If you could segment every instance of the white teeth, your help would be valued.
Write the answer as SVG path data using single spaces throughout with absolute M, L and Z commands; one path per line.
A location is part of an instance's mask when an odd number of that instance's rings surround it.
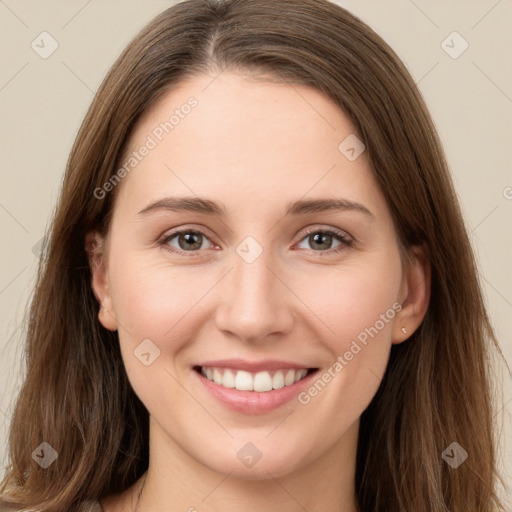
M 236 389 L 241 390 L 253 390 L 253 379 L 252 375 L 248 372 L 244 371 L 238 371 L 235 378 L 235 385 Z
M 216 368 L 213 371 L 213 379 L 216 384 L 222 384 L 223 378 L 223 376 L 221 372 Z
M 258 372 L 253 374 L 247 371 L 221 368 L 201 367 L 201 372 L 207 379 L 227 388 L 235 388 L 239 390 L 246 391 L 266 392 L 288 386 L 304 378 L 309 370 L 306 369 L 291 369 L 277 370 L 273 376 L 267 371 Z
M 235 381 L 235 376 L 231 370 L 228 369 L 224 371 L 224 373 L 222 383 L 223 386 L 229 388 L 234 388 L 236 384 Z
M 288 370 L 284 379 L 284 383 L 286 387 L 287 386 L 293 384 L 295 380 L 295 370 Z
M 268 372 L 263 371 L 257 373 L 254 377 L 254 391 L 262 392 L 269 391 L 273 389 L 272 382 L 272 378 Z
M 295 375 L 295 382 L 296 382 L 300 380 L 306 376 L 307 370 L 303 369 L 302 370 L 298 370 Z
M 272 380 L 272 385 L 273 389 L 279 389 L 283 387 L 284 387 L 285 383 L 284 377 L 282 371 L 277 371 Z

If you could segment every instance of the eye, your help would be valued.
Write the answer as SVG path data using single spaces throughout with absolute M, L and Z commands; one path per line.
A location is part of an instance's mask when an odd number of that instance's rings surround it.
M 310 229 L 306 231 L 306 236 L 300 241 L 309 241 L 310 247 L 313 248 L 308 250 L 315 252 L 322 252 L 335 253 L 343 250 L 348 247 L 352 246 L 353 242 L 347 235 L 342 232 L 338 232 L 331 229 Z M 338 242 L 338 244 L 333 250 L 331 246 L 333 242 Z
M 166 236 L 161 240 L 160 245 L 165 245 L 168 250 L 179 253 L 188 252 L 195 252 L 200 249 L 206 249 L 212 246 L 212 243 L 206 243 L 210 240 L 205 235 L 205 234 L 199 231 L 188 229 L 183 229 L 185 230 L 176 231 Z M 177 246 L 171 243 L 175 239 Z
M 163 246 L 171 252 L 180 254 L 190 253 L 186 256 L 196 256 L 201 249 L 206 249 L 210 248 L 214 245 L 208 237 L 201 231 L 190 229 L 182 229 L 166 235 L 159 241 L 159 245 Z M 309 241 L 311 249 L 305 248 L 305 249 L 315 253 L 337 253 L 353 245 L 353 241 L 347 234 L 329 229 L 317 229 L 306 229 L 306 235 L 299 244 L 305 241 Z M 332 244 L 337 242 L 336 248 L 332 249 Z

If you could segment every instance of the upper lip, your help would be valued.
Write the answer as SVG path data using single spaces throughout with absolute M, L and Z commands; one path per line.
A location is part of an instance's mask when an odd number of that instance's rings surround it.
M 280 360 L 273 360 L 251 361 L 240 359 L 221 359 L 223 360 L 206 361 L 198 364 L 197 366 L 208 367 L 229 368 L 251 372 L 255 372 L 268 370 L 291 369 L 305 369 L 314 368 L 306 364 L 303 364 Z

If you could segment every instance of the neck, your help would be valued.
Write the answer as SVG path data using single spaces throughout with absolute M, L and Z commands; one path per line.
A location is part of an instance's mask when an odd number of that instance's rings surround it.
M 295 512 L 299 510 L 330 510 L 338 512 L 357 512 L 355 489 L 355 466 L 359 422 L 354 423 L 336 443 L 320 457 L 290 471 L 280 468 L 263 468 L 256 478 L 239 477 L 233 469 L 224 473 L 213 470 L 183 451 L 151 417 L 150 424 L 150 462 L 137 512 L 184 512 L 199 512 L 206 510 L 213 512 L 239 512 L 242 503 L 244 512 L 258 512 L 271 509 L 277 512 Z

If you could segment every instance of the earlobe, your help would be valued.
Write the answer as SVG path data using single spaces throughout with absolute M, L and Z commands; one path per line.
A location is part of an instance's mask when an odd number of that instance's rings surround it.
M 421 324 L 427 312 L 430 299 L 431 283 L 431 268 L 426 247 L 422 246 L 415 246 L 410 251 L 410 257 L 402 284 L 401 297 L 402 308 L 397 316 L 396 316 L 392 334 L 393 344 L 398 344 L 408 339 Z
M 117 323 L 112 305 L 112 300 L 108 284 L 108 275 L 105 255 L 104 240 L 98 232 L 89 232 L 85 238 L 85 249 L 87 253 L 91 272 L 91 285 L 95 296 L 99 304 L 98 318 L 100 322 L 106 329 L 114 331 L 117 330 Z

